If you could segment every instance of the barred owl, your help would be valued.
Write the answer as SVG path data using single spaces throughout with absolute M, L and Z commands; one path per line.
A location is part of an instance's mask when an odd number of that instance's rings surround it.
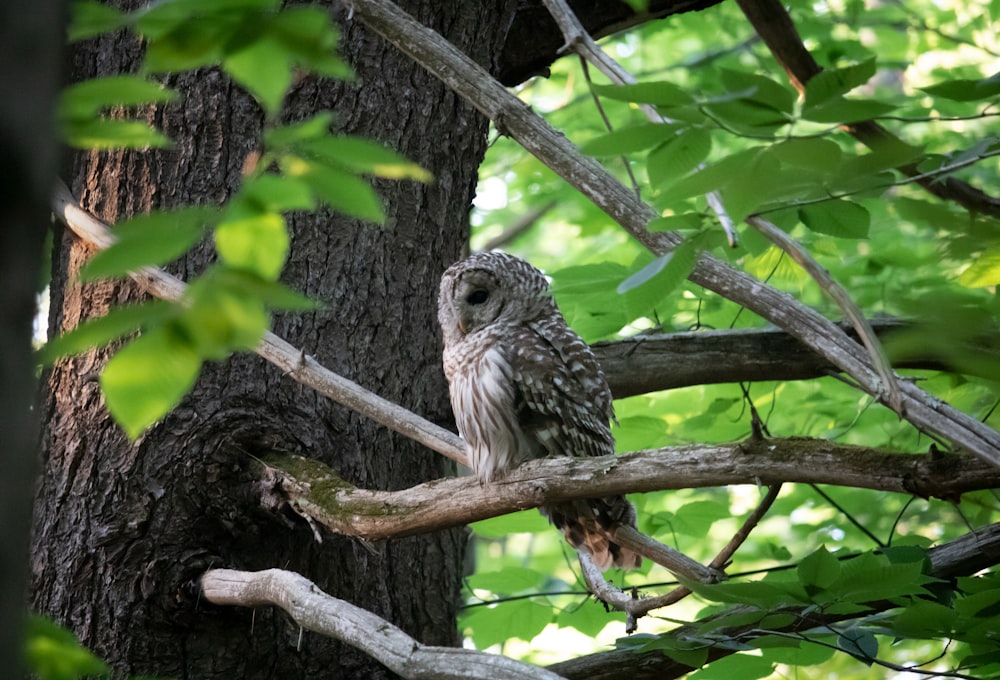
M 469 462 L 476 475 L 484 483 L 501 477 L 526 460 L 550 456 L 599 456 L 614 453 L 614 443 L 608 422 L 614 416 L 610 390 L 591 349 L 567 325 L 549 293 L 545 275 L 525 261 L 501 252 L 478 253 L 451 266 L 442 277 L 439 298 L 439 319 L 444 339 L 443 361 L 458 429 L 465 441 Z M 540 509 L 576 549 L 588 551 L 597 567 L 639 567 L 641 556 L 616 544 L 608 533 L 621 525 L 635 526 L 635 510 L 623 495 L 549 505 Z

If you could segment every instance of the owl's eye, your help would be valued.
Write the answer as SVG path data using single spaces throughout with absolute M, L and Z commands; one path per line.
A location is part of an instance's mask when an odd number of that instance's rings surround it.
M 481 289 L 476 289 L 469 294 L 466 298 L 466 303 L 473 305 L 480 305 L 486 302 L 489 297 L 488 291 Z

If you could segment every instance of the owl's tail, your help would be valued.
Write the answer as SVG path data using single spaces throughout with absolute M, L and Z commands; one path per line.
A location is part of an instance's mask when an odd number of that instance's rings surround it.
M 642 561 L 641 555 L 614 542 L 611 537 L 613 530 L 622 525 L 636 527 L 636 514 L 633 506 L 622 496 L 612 496 L 599 499 L 580 500 L 540 507 L 541 512 L 558 528 L 562 530 L 568 543 L 578 550 L 583 550 L 589 553 L 595 565 L 603 571 L 613 566 L 624 568 L 638 568 Z

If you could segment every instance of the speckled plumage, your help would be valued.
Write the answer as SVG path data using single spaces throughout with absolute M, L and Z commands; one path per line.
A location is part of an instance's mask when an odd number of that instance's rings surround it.
M 466 445 L 471 468 L 484 483 L 497 479 L 526 460 L 548 456 L 598 456 L 614 453 L 614 443 L 608 423 L 613 416 L 612 397 L 603 374 L 590 348 L 568 327 L 550 295 L 544 274 L 526 262 L 503 252 L 478 253 L 451 266 L 442 277 L 439 299 L 439 319 L 444 337 L 444 364 L 457 425 Z M 635 526 L 635 510 L 622 495 L 598 499 L 567 502 L 541 508 L 575 548 L 588 551 L 599 568 L 639 566 L 640 556 L 613 543 L 607 532 L 622 524 Z

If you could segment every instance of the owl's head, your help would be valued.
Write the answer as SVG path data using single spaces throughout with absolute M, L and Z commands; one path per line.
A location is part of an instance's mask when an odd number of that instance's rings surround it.
M 548 283 L 542 272 L 523 260 L 502 252 L 477 253 L 454 264 L 443 274 L 439 294 L 439 320 L 447 343 L 497 323 L 523 323 L 552 312 L 554 304 L 547 292 Z

